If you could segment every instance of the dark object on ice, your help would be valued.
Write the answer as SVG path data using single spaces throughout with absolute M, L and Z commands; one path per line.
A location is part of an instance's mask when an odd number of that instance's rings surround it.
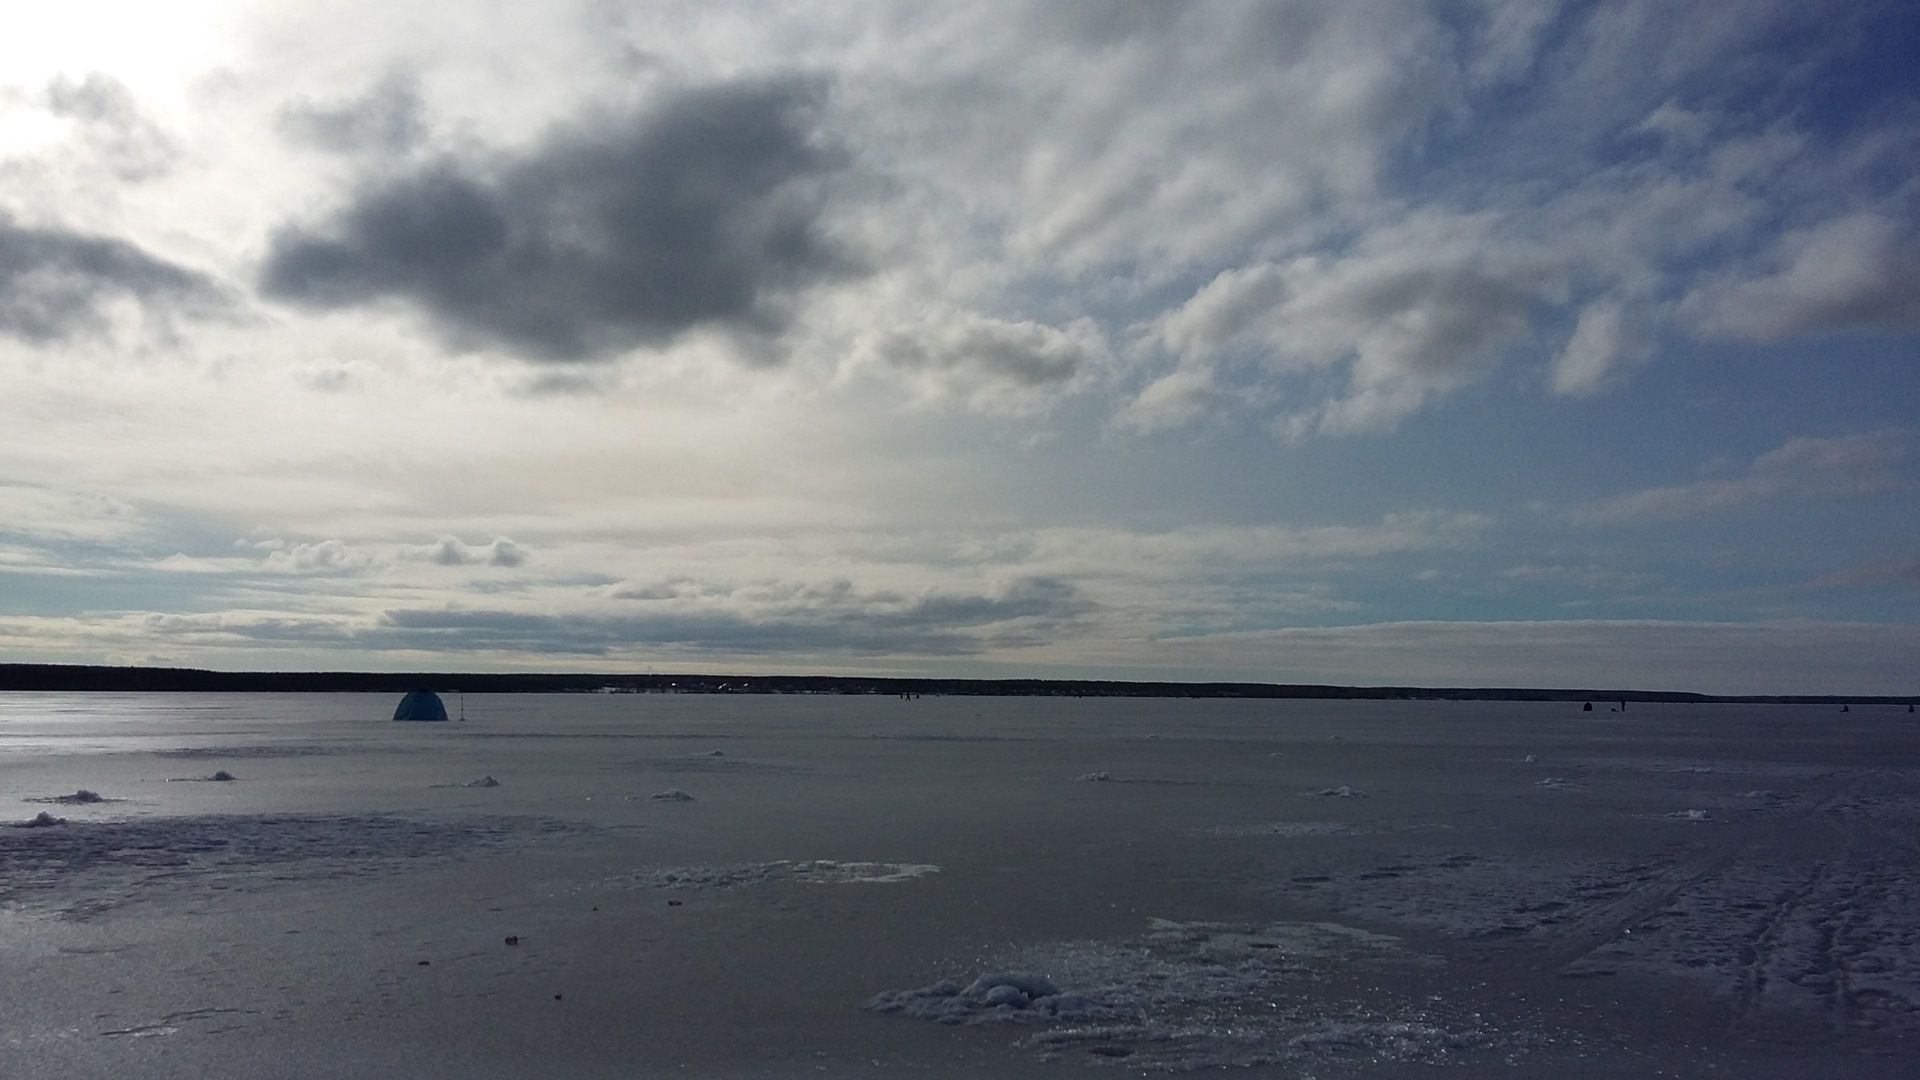
M 1843 704 L 1840 710 L 1843 713 L 1849 712 L 1851 708 L 1847 705 Z
M 649 797 L 653 800 L 676 802 L 694 801 L 694 797 L 680 789 L 674 788 L 658 792 Z
M 32 828 L 62 825 L 66 823 L 66 819 L 57 817 L 46 811 L 41 811 L 33 818 L 24 823 L 22 827 Z
M 683 902 L 679 900 L 668 900 L 667 902 L 668 906 L 682 906 Z
M 1593 708 L 1591 701 L 1583 703 L 1582 709 L 1583 712 L 1591 712 Z
M 519 944 L 520 938 L 516 935 L 505 936 L 504 943 L 509 946 L 516 946 Z
M 417 961 L 417 966 L 430 966 L 430 960 L 421 960 Z
M 406 694 L 397 708 L 393 717 L 394 721 L 446 721 L 448 716 L 443 703 L 437 694 L 428 690 L 416 690 Z
M 67 805 L 95 804 L 110 801 L 95 791 L 83 788 L 77 790 L 72 794 L 33 799 L 29 801 Z
M 500 782 L 489 774 L 469 783 L 463 786 L 470 788 L 490 788 L 500 786 Z
M 221 782 L 231 782 L 237 779 L 234 775 L 224 769 L 218 770 L 208 778 L 210 781 Z

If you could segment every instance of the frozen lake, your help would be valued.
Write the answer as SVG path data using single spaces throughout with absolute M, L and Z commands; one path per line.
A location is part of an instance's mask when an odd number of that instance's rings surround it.
M 1902 707 L 1773 706 L 1527 703 L 595 695 L 466 697 L 464 723 L 393 724 L 395 696 L 0 694 L 0 1077 L 1102 1076 L 1229 1067 L 1247 1076 L 1892 1077 L 1920 1076 L 1920 723 Z

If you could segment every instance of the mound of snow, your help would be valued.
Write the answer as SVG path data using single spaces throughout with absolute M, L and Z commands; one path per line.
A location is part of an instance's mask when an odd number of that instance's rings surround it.
M 1096 771 L 1083 774 L 1076 778 L 1080 781 L 1093 782 L 1104 782 L 1111 781 L 1113 778 L 1109 772 L 1103 771 Z
M 1332 787 L 1309 793 L 1310 797 L 1364 798 L 1368 796 L 1366 792 L 1346 785 L 1341 785 L 1337 787 Z
M 953 979 L 943 979 L 924 987 L 879 993 L 866 1006 L 877 1012 L 897 1013 L 950 1025 L 1084 1023 L 1130 1018 L 1133 1014 L 1083 994 L 1063 992 L 1051 979 L 1036 973 L 1012 971 L 984 973 L 963 987 Z
M 111 801 L 92 790 L 81 788 L 70 794 L 57 796 L 34 798 L 27 801 L 68 805 L 96 804 Z
M 57 817 L 46 811 L 41 811 L 33 818 L 23 823 L 21 827 L 29 828 L 44 827 L 62 825 L 66 823 L 66 819 Z

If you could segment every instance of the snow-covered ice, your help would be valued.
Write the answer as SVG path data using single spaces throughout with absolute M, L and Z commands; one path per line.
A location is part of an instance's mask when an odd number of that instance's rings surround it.
M 18 811 L 0 832 L 0 1074 L 501 1080 L 635 1076 L 1078 1077 L 1091 1068 L 1276 1078 L 1465 1075 L 1907 1078 L 1920 1070 L 1920 727 L 1900 710 L 1640 705 L 1599 725 L 1567 703 L 1375 702 L 579 695 L 468 696 L 465 725 L 394 725 L 382 695 L 13 695 L 0 697 L 0 792 Z M 685 789 L 700 805 L 668 806 L 649 795 Z

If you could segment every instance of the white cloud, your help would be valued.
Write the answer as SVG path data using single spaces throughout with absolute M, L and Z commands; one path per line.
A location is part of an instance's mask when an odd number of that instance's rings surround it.
M 1337 257 L 1304 256 L 1284 264 L 1267 264 L 1224 271 L 1181 307 L 1158 320 L 1154 338 L 1187 364 L 1251 350 L 1257 361 L 1285 372 L 1348 365 L 1348 390 L 1290 419 L 1299 429 L 1338 432 L 1386 429 L 1415 410 L 1430 396 L 1474 381 L 1528 332 L 1530 306 L 1562 290 L 1565 269 L 1500 236 L 1489 218 L 1423 213 L 1367 234 L 1351 253 Z
M 1682 308 L 1708 336 L 1767 343 L 1810 333 L 1856 328 L 1892 330 L 1920 327 L 1920 241 L 1911 228 L 1879 213 L 1858 213 L 1784 236 L 1771 255 L 1772 272 L 1751 276 L 1719 275 L 1688 295 Z
M 1365 685 L 1540 686 L 1580 689 L 1637 689 L 1734 694 L 1910 694 L 1911 657 L 1920 649 L 1920 627 L 1904 624 L 1792 621 L 1745 622 L 1572 621 L 1402 622 L 1265 631 L 1153 642 L 1167 669 L 1278 681 L 1307 681 Z
M 1142 433 L 1183 426 L 1202 415 L 1215 405 L 1221 394 L 1211 370 L 1205 367 L 1183 367 L 1157 379 L 1141 390 L 1116 416 L 1118 426 Z
M 1108 348 L 1094 322 L 1081 318 L 1062 328 L 1025 320 L 996 319 L 965 311 L 943 310 L 863 336 L 853 352 L 853 362 L 903 380 L 924 400 L 955 398 L 977 409 L 1017 412 L 1037 407 L 1099 376 L 1110 363 Z
M 1612 301 L 1599 301 L 1582 310 L 1571 337 L 1552 365 L 1553 388 L 1556 393 L 1573 396 L 1587 396 L 1596 393 L 1616 377 L 1622 367 L 1645 359 L 1652 353 L 1649 343 L 1631 327 L 1622 305 Z
M 1681 485 L 1650 488 L 1575 508 L 1569 516 L 1583 523 L 1605 523 L 1712 516 L 1747 510 L 1781 501 L 1859 497 L 1894 491 L 1920 490 L 1920 479 L 1900 467 L 1912 455 L 1913 433 L 1908 430 L 1887 430 L 1829 438 L 1797 437 L 1756 458 L 1742 475 Z
M 99 541 L 122 540 L 138 535 L 149 525 L 139 509 L 127 501 L 108 495 L 33 484 L 0 482 L 0 534 L 40 541 Z

